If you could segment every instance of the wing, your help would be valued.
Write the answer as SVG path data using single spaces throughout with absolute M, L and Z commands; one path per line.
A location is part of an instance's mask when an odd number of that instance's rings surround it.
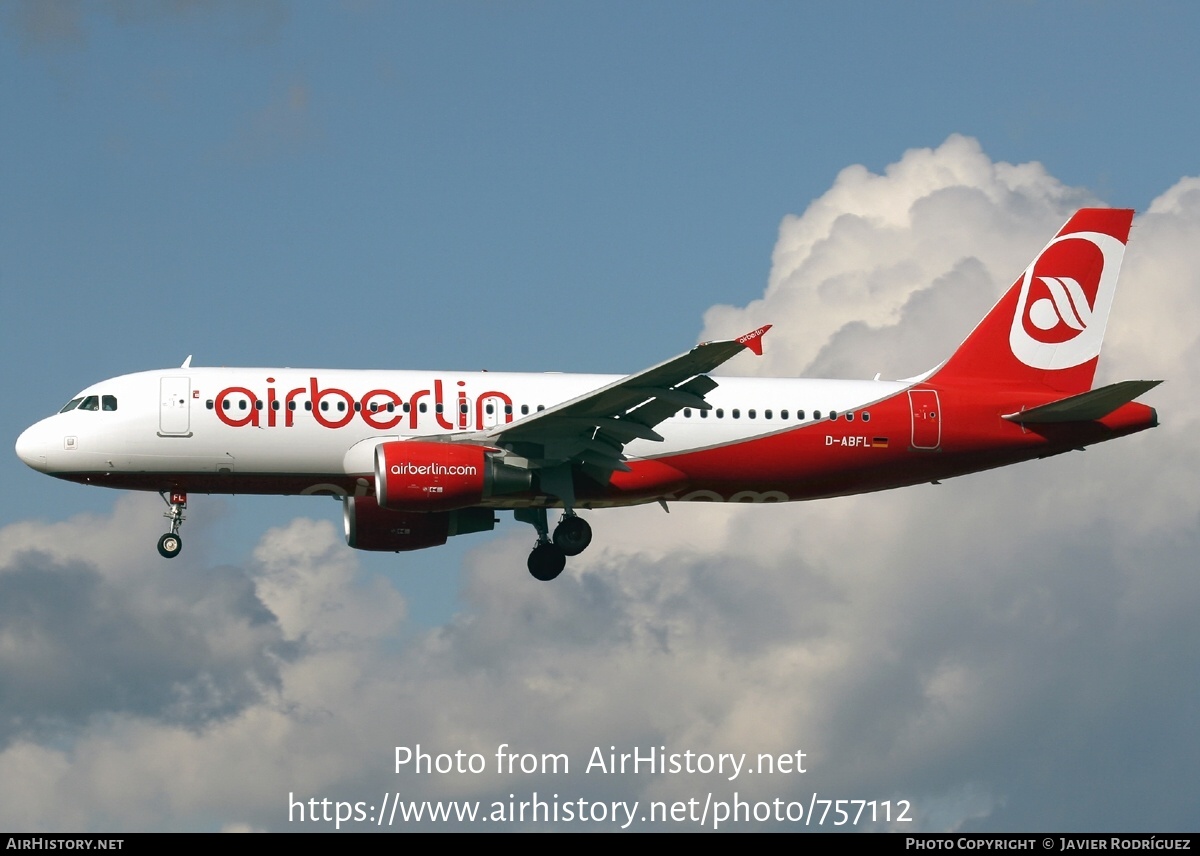
M 454 442 L 480 442 L 507 450 L 510 454 L 527 460 L 529 467 L 543 471 L 543 485 L 560 484 L 567 468 L 577 465 L 601 482 L 607 482 L 613 471 L 629 471 L 624 458 L 624 447 L 633 440 L 663 441 L 654 427 L 684 408 L 711 409 L 703 397 L 719 385 L 706 374 L 747 348 L 761 356 L 763 336 L 771 327 L 767 325 L 733 340 L 702 343 L 688 352 L 650 368 L 517 421 L 470 435 L 453 435 Z M 550 491 L 560 494 L 568 488 Z

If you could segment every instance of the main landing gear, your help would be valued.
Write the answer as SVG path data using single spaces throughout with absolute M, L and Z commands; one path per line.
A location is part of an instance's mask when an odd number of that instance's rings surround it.
M 162 515 L 171 521 L 170 532 L 161 537 L 158 542 L 158 552 L 165 558 L 173 558 L 179 554 L 182 548 L 182 541 L 178 533 L 182 523 L 185 518 L 183 512 L 187 504 L 187 493 L 171 492 L 168 499 L 168 493 L 164 491 L 159 493 L 170 509 Z
M 552 539 L 549 534 L 545 507 L 544 508 L 517 509 L 514 513 L 518 521 L 530 523 L 537 531 L 539 540 L 528 557 L 527 566 L 532 576 L 541 581 L 554 580 L 563 570 L 568 556 L 578 555 L 590 544 L 592 537 L 591 526 L 572 511 L 565 512 L 556 527 Z

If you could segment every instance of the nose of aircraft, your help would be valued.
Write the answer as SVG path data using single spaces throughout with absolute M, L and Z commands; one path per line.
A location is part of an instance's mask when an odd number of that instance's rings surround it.
M 44 429 L 40 423 L 25 430 L 18 438 L 15 445 L 16 454 L 25 464 L 38 471 L 45 472 L 48 466 L 47 441 Z

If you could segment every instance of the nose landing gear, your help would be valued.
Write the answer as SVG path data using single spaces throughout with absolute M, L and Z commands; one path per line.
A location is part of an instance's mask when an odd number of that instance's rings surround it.
M 173 558 L 179 554 L 182 548 L 182 540 L 178 533 L 182 523 L 185 518 L 183 512 L 187 504 L 187 493 L 173 492 L 169 495 L 164 491 L 159 493 L 168 506 L 168 511 L 162 515 L 171 521 L 170 531 L 159 539 L 157 547 L 161 556 L 165 558 Z

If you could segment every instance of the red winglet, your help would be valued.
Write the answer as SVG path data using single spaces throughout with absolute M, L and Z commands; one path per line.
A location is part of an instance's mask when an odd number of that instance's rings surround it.
M 740 337 L 735 340 L 736 342 L 744 345 L 760 357 L 763 353 L 763 347 L 762 338 L 765 333 L 770 330 L 772 325 L 768 324 Z

